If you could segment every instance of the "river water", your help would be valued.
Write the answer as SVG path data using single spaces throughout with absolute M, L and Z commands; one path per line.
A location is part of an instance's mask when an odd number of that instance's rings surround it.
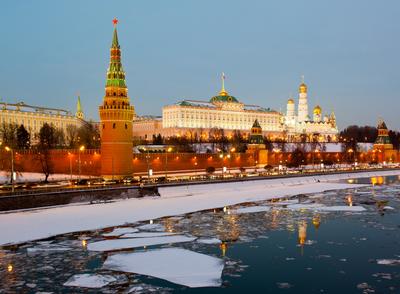
M 398 177 L 375 177 L 346 181 L 366 185 L 349 189 L 297 196 L 275 202 L 267 201 L 251 203 L 159 219 L 140 223 L 126 224 L 121 228 L 109 228 L 95 231 L 66 234 L 43 240 L 34 241 L 17 246 L 0 249 L 0 293 L 169 293 L 173 292 L 202 293 L 400 293 L 400 181 Z M 216 276 L 208 287 L 193 288 L 165 279 L 123 270 L 116 270 L 104 265 L 111 256 L 122 254 L 150 253 L 160 249 L 181 248 L 188 252 L 200 253 L 222 265 L 222 274 Z M 141 240 L 167 244 L 137 246 L 117 246 L 120 239 L 138 238 L 137 233 L 146 233 L 149 237 Z M 90 285 L 71 285 L 68 281 L 76 281 L 75 276 L 86 273 L 88 278 L 99 278 L 104 286 L 92 281 Z M 167 276 L 180 276 L 176 268 L 180 266 L 179 259 L 167 265 Z M 181 243 L 163 242 L 163 235 L 182 237 Z M 164 260 L 150 259 L 146 264 L 157 271 L 157 265 Z M 196 273 L 199 264 L 194 263 L 186 272 Z M 92 250 L 97 243 L 110 248 L 97 251 Z M 197 275 L 193 274 L 190 283 L 195 283 Z

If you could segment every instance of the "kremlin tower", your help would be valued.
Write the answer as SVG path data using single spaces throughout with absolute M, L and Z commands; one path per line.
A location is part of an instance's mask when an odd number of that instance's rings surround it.
M 133 145 L 132 128 L 132 122 L 135 114 L 134 110 L 134 106 L 130 105 L 128 94 L 128 90 L 125 81 L 125 73 L 122 66 L 120 45 L 119 45 L 116 26 L 118 21 L 114 18 L 114 30 L 111 48 L 110 49 L 110 63 L 107 72 L 107 77 L 105 89 L 105 95 L 103 99 L 103 103 L 99 108 L 99 112 L 101 123 L 100 129 L 101 131 L 101 175 L 106 179 L 117 179 L 132 175 L 133 171 L 133 165 L 132 161 L 133 157 L 132 149 Z

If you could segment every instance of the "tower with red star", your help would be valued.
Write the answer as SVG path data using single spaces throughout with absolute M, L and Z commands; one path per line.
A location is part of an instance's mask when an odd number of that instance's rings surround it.
M 132 164 L 133 154 L 132 149 L 133 145 L 132 122 L 135 115 L 134 106 L 130 104 L 130 100 L 128 96 L 128 90 L 125 80 L 125 73 L 122 66 L 121 59 L 121 52 L 117 32 L 117 28 L 118 19 L 113 19 L 114 29 L 112 44 L 110 50 L 110 61 L 108 69 L 105 90 L 105 94 L 102 105 L 99 106 L 99 112 L 101 124 L 101 174 L 106 179 L 120 179 L 126 176 L 131 176 L 133 172 L 133 162 Z

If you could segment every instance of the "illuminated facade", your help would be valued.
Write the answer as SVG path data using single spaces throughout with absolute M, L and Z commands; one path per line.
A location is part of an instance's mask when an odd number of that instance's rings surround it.
M 200 130 L 207 138 L 211 129 L 224 129 L 225 135 L 229 136 L 233 131 L 238 130 L 244 133 L 248 133 L 256 119 L 262 128 L 264 135 L 278 135 L 282 133 L 283 127 L 281 121 L 281 114 L 273 110 L 255 105 L 246 105 L 230 94 L 225 90 L 224 79 L 224 74 L 222 77 L 222 88 L 218 95 L 213 97 L 208 101 L 188 100 L 184 100 L 172 105 L 164 106 L 162 112 L 162 122 L 163 134 L 169 136 L 177 134 L 184 135 L 187 131 Z
M 133 145 L 132 128 L 132 122 L 135 115 L 134 106 L 130 105 L 130 100 L 128 96 L 128 89 L 125 82 L 125 73 L 122 66 L 121 59 L 121 52 L 116 29 L 117 20 L 114 18 L 114 30 L 112 44 L 110 50 L 110 63 L 107 72 L 107 77 L 105 91 L 105 95 L 103 99 L 103 104 L 99 106 L 99 110 L 101 129 L 101 175 L 107 179 L 117 179 L 126 176 L 131 176 L 133 172 L 133 156 L 132 149 Z
M 78 97 L 77 110 L 75 115 L 68 111 L 61 109 L 27 105 L 23 102 L 11 103 L 0 102 L 1 111 L 0 112 L 0 123 L 5 124 L 12 124 L 23 125 L 30 134 L 33 143 L 37 142 L 36 137 L 44 123 L 53 124 L 54 127 L 63 130 L 64 134 L 66 134 L 67 125 L 72 125 L 79 127 L 86 123 L 84 120 L 84 113 L 83 113 L 80 101 L 80 97 Z
M 321 106 L 316 106 L 313 110 L 313 115 L 311 119 L 308 113 L 308 106 L 307 87 L 303 82 L 299 88 L 299 99 L 297 113 L 294 99 L 288 99 L 286 115 L 280 112 L 254 105 L 247 105 L 230 95 L 225 89 L 223 74 L 222 79 L 222 88 L 218 95 L 213 97 L 209 101 L 191 100 L 184 100 L 172 105 L 164 106 L 162 110 L 162 120 L 146 117 L 134 121 L 134 136 L 149 140 L 155 135 L 160 134 L 165 137 L 178 136 L 191 136 L 195 133 L 204 139 L 208 138 L 212 129 L 222 129 L 228 138 L 235 130 L 248 135 L 254 121 L 257 120 L 262 130 L 262 135 L 272 139 L 279 138 L 291 141 L 299 141 L 303 138 L 307 141 L 315 140 L 322 141 L 337 141 L 338 130 L 336 124 L 336 119 L 333 112 L 328 116 L 323 116 Z
M 287 102 L 286 114 L 284 117 L 284 129 L 288 141 L 300 141 L 304 136 L 306 141 L 316 140 L 325 142 L 332 141 L 337 141 L 338 137 L 338 130 L 336 122 L 336 118 L 334 112 L 329 115 L 322 116 L 322 108 L 318 105 L 313 108 L 313 117 L 309 117 L 308 107 L 307 86 L 303 81 L 299 87 L 299 98 L 297 115 L 296 112 L 295 101 L 291 97 Z

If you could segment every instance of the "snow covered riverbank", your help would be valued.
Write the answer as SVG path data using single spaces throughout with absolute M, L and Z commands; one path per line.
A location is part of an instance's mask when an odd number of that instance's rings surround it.
M 66 206 L 0 214 L 0 245 L 20 243 L 65 233 L 78 231 L 91 230 L 162 217 L 176 215 L 248 202 L 286 197 L 304 193 L 315 193 L 330 190 L 357 187 L 356 185 L 334 182 L 341 179 L 394 175 L 400 175 L 400 171 L 395 170 L 391 171 L 366 172 L 355 174 L 346 174 L 274 179 L 231 183 L 210 184 L 160 188 L 161 197 L 123 200 L 112 203 L 91 205 L 85 204 Z

